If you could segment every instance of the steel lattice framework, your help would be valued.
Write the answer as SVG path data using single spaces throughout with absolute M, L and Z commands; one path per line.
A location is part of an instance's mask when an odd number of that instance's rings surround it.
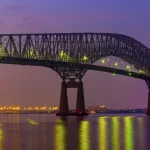
M 74 63 L 79 63 L 91 65 L 100 58 L 108 56 L 114 56 L 119 57 L 131 64 L 135 66 L 136 69 L 140 69 L 144 70 L 145 74 L 150 74 L 150 50 L 145 46 L 133 38 L 125 35 L 108 33 L 58 33 L 54 34 L 6 34 L 0 35 L 0 51 L 1 63 L 8 63 L 12 62 L 18 64 L 18 63 L 23 64 L 23 60 L 27 59 L 30 66 L 30 61 L 39 60 L 38 62 L 39 64 L 42 60 L 48 63 L 44 64 L 45 66 L 49 66 L 49 61 L 57 62 Z M 58 72 L 60 76 L 64 79 L 71 75 L 76 76 L 80 79 L 84 75 L 87 69 L 76 69 L 73 67 L 70 69 L 62 66 L 60 67 L 56 66 L 51 68 Z

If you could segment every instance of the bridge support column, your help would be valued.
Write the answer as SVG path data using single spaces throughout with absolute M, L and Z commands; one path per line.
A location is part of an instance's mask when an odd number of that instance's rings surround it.
M 148 93 L 148 104 L 146 114 L 150 116 L 150 80 L 147 80 L 146 82 L 149 90 Z
M 150 117 L 150 91 L 149 89 L 148 96 L 148 102 L 147 115 L 149 115 Z
M 62 81 L 61 88 L 60 102 L 59 111 L 59 115 L 61 116 L 63 116 L 66 115 L 64 116 L 68 115 L 69 111 L 68 103 L 67 88 L 67 83 L 64 81 Z
M 77 97 L 76 110 L 77 113 L 85 113 L 85 106 L 84 95 L 83 82 L 81 80 L 78 82 L 78 86 Z

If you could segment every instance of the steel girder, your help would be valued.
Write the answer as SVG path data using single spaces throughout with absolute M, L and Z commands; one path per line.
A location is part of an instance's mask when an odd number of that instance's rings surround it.
M 42 60 L 62 61 L 88 64 L 92 64 L 100 58 L 112 55 L 113 56 L 119 57 L 132 64 L 136 67 L 135 68 L 144 70 L 148 74 L 150 74 L 150 49 L 145 46 L 133 38 L 125 35 L 109 33 L 54 33 L 50 34 L 0 34 L 0 57 L 7 56 L 7 57 L 24 58 Z M 74 68 L 67 69 L 67 68 L 58 67 L 53 70 L 58 72 L 62 77 L 62 73 L 65 78 L 70 74 L 74 74 L 76 77 L 76 72 L 80 72 L 79 78 L 84 75 L 86 71 L 74 69 Z

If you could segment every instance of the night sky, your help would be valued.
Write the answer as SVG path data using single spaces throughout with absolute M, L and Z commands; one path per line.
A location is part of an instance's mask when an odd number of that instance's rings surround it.
M 125 34 L 134 38 L 141 42 L 148 47 L 150 47 L 150 0 L 127 0 L 123 1 L 119 0 L 2 0 L 0 6 L 0 33 L 34 33 L 69 32 L 105 32 Z M 0 65 L 0 105 L 22 105 L 20 106 L 29 105 L 58 105 L 59 103 L 61 78 L 52 70 L 47 68 L 13 65 Z M 147 107 L 147 101 L 148 89 L 146 83 L 142 80 L 121 76 L 120 75 L 114 76 L 111 74 L 100 72 L 88 71 L 84 78 L 85 96 L 86 106 L 97 105 L 105 105 L 112 108 L 128 108 Z M 73 89 L 69 89 L 69 106 L 75 108 L 77 90 Z M 99 60 L 96 64 L 100 64 Z

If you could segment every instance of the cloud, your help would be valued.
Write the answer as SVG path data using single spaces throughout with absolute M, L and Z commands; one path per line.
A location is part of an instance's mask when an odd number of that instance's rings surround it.
M 19 5 L 15 4 L 17 5 L 10 5 L 6 6 L 6 9 L 13 11 L 19 11 L 25 8 L 24 7 L 23 5 Z

